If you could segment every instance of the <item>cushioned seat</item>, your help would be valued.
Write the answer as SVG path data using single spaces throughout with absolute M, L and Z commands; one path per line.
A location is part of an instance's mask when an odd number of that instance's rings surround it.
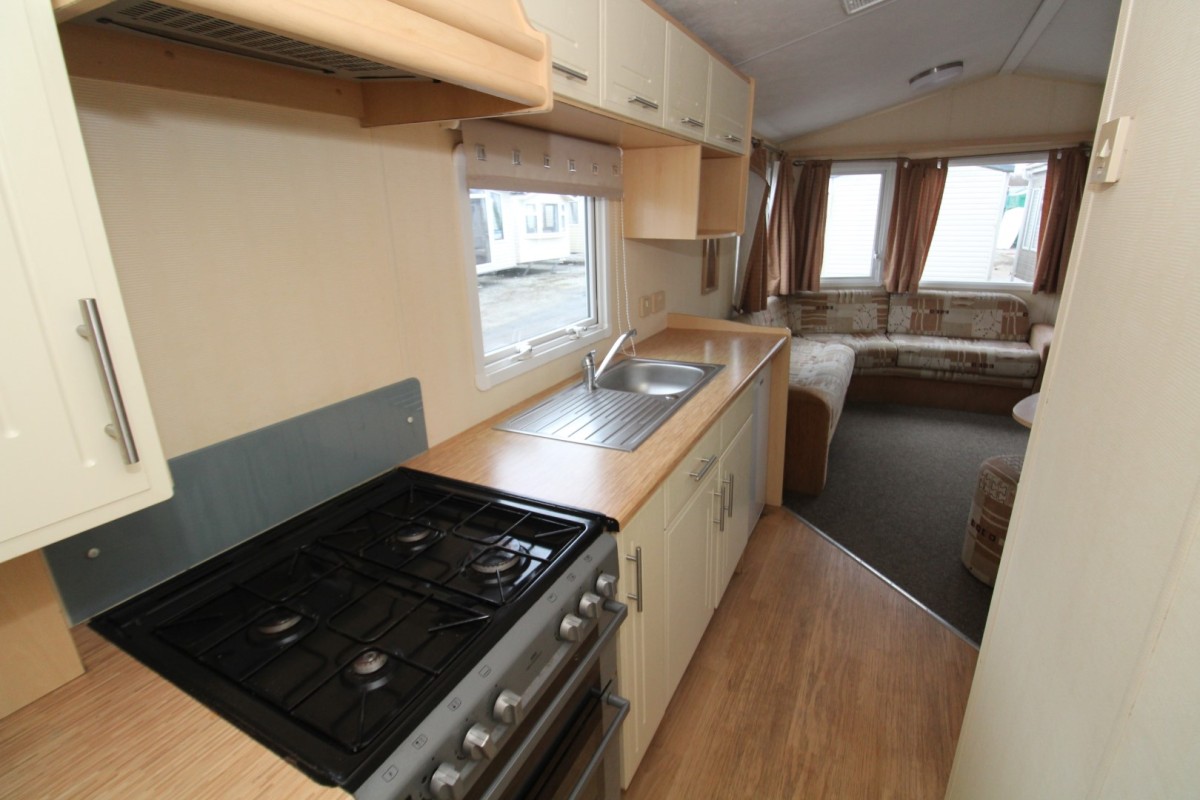
M 1027 342 L 957 338 L 893 333 L 887 335 L 899 350 L 896 365 L 903 368 L 964 373 L 1000 377 L 1033 379 L 1038 375 L 1041 365 L 1040 355 Z
M 962 551 L 962 561 L 969 571 L 977 578 L 990 586 L 994 584 L 1006 537 L 1023 462 L 1022 455 L 1004 455 L 987 458 L 980 466 L 978 481 L 972 504 Z
M 877 369 L 897 366 L 898 347 L 884 332 L 863 332 L 861 333 L 805 333 L 804 338 L 828 344 L 842 344 L 852 349 L 855 357 L 854 364 L 855 371 L 866 369 Z
M 801 387 L 829 407 L 829 436 L 836 429 L 855 364 L 854 350 L 839 344 L 827 344 L 804 337 L 793 337 L 792 342 L 789 375 L 789 386 Z

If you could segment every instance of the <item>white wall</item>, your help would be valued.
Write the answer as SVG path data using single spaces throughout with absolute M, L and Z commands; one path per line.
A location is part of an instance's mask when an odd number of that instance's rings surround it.
M 1200 285 L 1195 262 L 1200 246 L 1200 193 L 1193 161 L 1200 114 L 1200 51 L 1195 46 L 1200 6 L 1189 0 L 1125 0 L 1101 119 L 1131 115 L 1134 127 L 1119 184 L 1086 194 L 1058 327 L 947 795 L 951 798 L 1191 798 L 1200 792 L 1200 415 Z
M 73 86 L 113 254 L 154 412 L 168 457 L 174 456 L 411 376 L 421 380 L 430 441 L 434 444 L 578 372 L 578 356 L 569 356 L 483 393 L 475 388 L 458 194 L 451 157 L 457 134 L 431 124 L 362 129 L 354 119 L 80 79 Z M 638 319 L 637 296 L 665 289 L 668 311 L 724 316 L 729 305 L 733 245 L 730 239 L 723 263 L 721 292 L 700 297 L 700 243 L 626 242 L 627 278 L 635 324 L 645 339 L 665 326 L 666 312 Z

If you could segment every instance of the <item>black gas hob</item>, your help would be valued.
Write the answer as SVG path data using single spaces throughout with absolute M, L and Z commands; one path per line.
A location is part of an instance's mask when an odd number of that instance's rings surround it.
M 480 487 L 401 468 L 339 496 L 196 567 L 93 620 L 92 627 L 321 782 L 355 789 L 539 596 L 536 587 L 551 582 L 613 522 L 602 515 L 527 500 Z

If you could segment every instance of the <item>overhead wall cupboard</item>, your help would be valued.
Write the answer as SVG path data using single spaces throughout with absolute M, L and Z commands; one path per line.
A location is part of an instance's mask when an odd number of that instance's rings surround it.
M 0 528 L 0 562 L 171 497 L 172 488 L 134 348 L 103 226 L 51 11 L 44 0 L 6 2 L 0 21 L 0 59 L 8 86 L 0 98 L 0 359 L 0 469 L 3 473 L 4 513 Z
M 682 28 L 643 0 L 586 0 L 568 13 L 558 0 L 525 0 L 525 9 L 534 25 L 549 35 L 555 74 L 552 82 L 558 103 L 551 114 L 513 118 L 514 122 L 583 137 L 598 137 L 624 148 L 626 181 L 625 235 L 631 238 L 662 239 L 693 239 L 742 234 L 754 86 Z M 581 106 L 629 125 L 612 129 L 596 124 L 595 115 L 580 115 Z

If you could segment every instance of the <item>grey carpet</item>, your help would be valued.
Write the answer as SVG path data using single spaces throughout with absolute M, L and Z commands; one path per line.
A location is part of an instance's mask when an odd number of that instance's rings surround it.
M 962 564 L 960 555 L 980 463 L 989 456 L 1025 452 L 1029 432 L 1007 416 L 897 405 L 860 403 L 846 405 L 831 446 L 826 489 L 816 497 L 786 493 L 785 505 L 895 583 L 977 645 L 982 636 L 992 590 L 972 576 Z

